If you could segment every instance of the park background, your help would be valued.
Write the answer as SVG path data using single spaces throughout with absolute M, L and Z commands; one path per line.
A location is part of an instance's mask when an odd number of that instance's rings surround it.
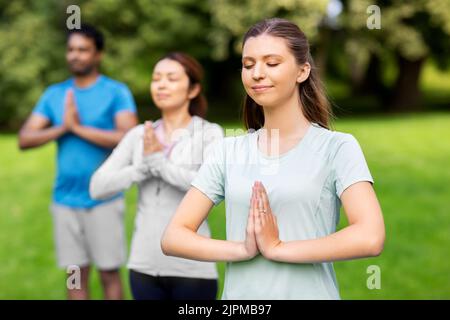
M 151 100 L 148 89 L 153 66 L 159 57 L 171 50 L 184 51 L 198 58 L 206 70 L 204 86 L 210 107 L 207 118 L 228 128 L 242 127 L 240 112 L 244 93 L 240 77 L 240 54 L 241 38 L 249 26 L 263 18 L 278 16 L 295 21 L 309 37 L 314 58 L 324 81 L 336 116 L 334 128 L 354 135 L 361 144 L 375 182 L 374 186 L 383 210 L 387 235 L 383 254 L 375 258 L 336 262 L 335 267 L 343 299 L 450 299 L 450 169 L 450 0 L 397 1 L 393 0 L 138 0 L 92 0 L 88 1 L 44 0 L 0 0 L 0 283 L 0 299 L 65 299 L 65 272 L 56 268 L 51 217 L 48 209 L 55 170 L 55 143 L 25 153 L 18 150 L 17 131 L 47 86 L 70 77 L 65 64 L 65 36 L 68 5 L 76 4 L 81 8 L 81 21 L 91 23 L 102 30 L 106 38 L 106 49 L 101 71 L 111 77 L 124 82 L 130 87 L 137 102 L 140 121 L 158 118 L 158 113 Z M 212 210 L 209 220 L 214 238 L 225 238 L 224 203 Z M 127 194 L 126 228 L 129 241 L 131 237 L 136 206 L 136 189 L 132 188 Z M 381 268 L 381 289 L 367 289 L 368 268 L 372 264 Z M 380 7 L 381 29 L 369 29 L 367 23 L 374 11 L 367 11 L 371 4 Z M 92 298 L 102 299 L 97 273 L 93 273 L 91 279 Z M 126 268 L 121 272 L 126 289 L 126 298 L 131 299 Z M 222 290 L 224 263 L 218 263 Z M 340 229 L 346 225 L 345 213 L 341 213 Z

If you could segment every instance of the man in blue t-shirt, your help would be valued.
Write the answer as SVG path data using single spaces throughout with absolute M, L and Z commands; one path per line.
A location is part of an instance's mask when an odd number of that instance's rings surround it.
M 85 25 L 78 29 L 71 30 L 68 35 L 66 57 L 68 65 L 73 77 L 63 82 L 52 85 L 44 92 L 19 134 L 19 145 L 21 149 L 37 147 L 55 139 L 57 143 L 57 171 L 51 208 L 54 224 L 54 237 L 59 266 L 75 273 L 68 275 L 68 299 L 85 299 L 89 298 L 88 283 L 90 266 L 95 264 L 99 271 L 106 299 L 121 299 L 123 295 L 119 269 L 126 261 L 126 247 L 123 222 L 124 210 L 124 201 L 122 193 L 103 201 L 93 200 L 89 194 L 89 183 L 91 176 L 107 157 L 129 129 L 137 125 L 136 108 L 131 92 L 126 85 L 100 74 L 99 69 L 104 44 L 102 35 L 92 26 Z M 81 276 L 78 280 L 74 277 L 77 273 Z

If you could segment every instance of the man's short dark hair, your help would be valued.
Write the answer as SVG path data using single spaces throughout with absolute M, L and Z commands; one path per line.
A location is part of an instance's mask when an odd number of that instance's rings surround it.
M 72 34 L 80 34 L 93 40 L 98 51 L 103 51 L 104 47 L 104 39 L 102 33 L 98 30 L 92 26 L 88 24 L 83 24 L 80 29 L 73 29 L 68 31 L 67 38 L 67 42 Z

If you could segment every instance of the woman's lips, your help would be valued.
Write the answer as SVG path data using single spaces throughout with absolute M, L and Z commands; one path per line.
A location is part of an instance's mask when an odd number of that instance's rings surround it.
M 169 98 L 171 96 L 168 94 L 157 94 L 156 97 L 157 95 L 157 99 L 161 100 Z
M 259 93 L 260 92 L 264 92 L 272 88 L 274 86 L 268 85 L 256 85 L 251 87 L 254 91 Z

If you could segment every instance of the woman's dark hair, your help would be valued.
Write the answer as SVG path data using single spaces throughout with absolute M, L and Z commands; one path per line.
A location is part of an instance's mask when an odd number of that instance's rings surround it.
M 188 110 L 191 115 L 195 115 L 200 117 L 205 118 L 207 110 L 207 101 L 205 97 L 202 93 L 202 89 L 201 82 L 203 78 L 204 72 L 203 68 L 197 60 L 189 55 L 185 53 L 179 52 L 170 52 L 161 58 L 159 61 L 166 59 L 168 59 L 176 61 L 182 65 L 189 79 L 189 87 L 190 89 L 194 87 L 194 85 L 200 85 L 200 91 L 198 95 L 190 101 Z
M 82 24 L 80 28 L 78 29 L 72 29 L 68 31 L 67 36 L 67 42 L 71 36 L 71 35 L 76 34 L 80 34 L 86 37 L 91 39 L 94 43 L 97 50 L 98 51 L 103 51 L 104 47 L 104 38 L 101 32 L 97 29 L 91 25 L 87 24 Z
M 330 129 L 330 121 L 333 116 L 330 104 L 324 92 L 323 86 L 320 80 L 311 55 L 308 41 L 305 35 L 297 25 L 285 19 L 275 18 L 263 20 L 255 24 L 248 30 L 243 39 L 243 47 L 249 38 L 265 34 L 285 39 L 290 50 L 299 66 L 307 62 L 311 65 L 309 77 L 303 82 L 299 84 L 299 91 L 303 114 L 310 122 L 314 122 L 325 128 Z M 264 125 L 264 115 L 262 107 L 259 105 L 247 94 L 244 101 L 243 112 L 243 116 L 244 124 L 247 129 L 251 128 L 256 130 L 260 128 Z

